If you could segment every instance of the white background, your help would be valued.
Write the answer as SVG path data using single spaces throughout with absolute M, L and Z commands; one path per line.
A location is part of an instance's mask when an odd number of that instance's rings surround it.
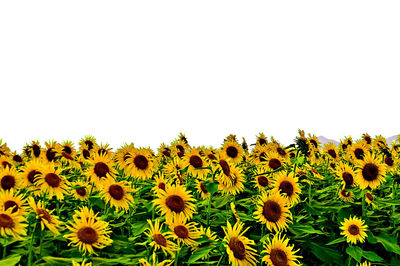
M 86 134 L 92 134 L 101 142 L 108 142 L 115 148 L 126 142 L 133 142 L 137 146 L 150 146 L 155 149 L 162 142 L 170 143 L 182 130 L 192 145 L 213 145 L 219 147 L 224 137 L 231 133 L 246 137 L 251 144 L 260 131 L 285 143 L 291 143 L 299 127 L 309 132 L 338 140 L 348 134 L 358 138 L 362 133 L 381 134 L 386 137 L 399 134 L 400 36 L 400 6 L 399 1 L 209 1 L 81 1 L 2 1 L 0 5 L 0 137 L 13 149 L 20 150 L 25 143 L 35 139 L 60 141 L 67 139 L 77 141 Z

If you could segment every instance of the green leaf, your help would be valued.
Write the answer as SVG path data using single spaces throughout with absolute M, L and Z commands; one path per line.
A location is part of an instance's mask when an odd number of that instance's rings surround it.
M 331 245 L 344 242 L 345 240 L 345 238 L 341 237 L 343 238 L 339 238 L 332 241 L 324 245 Z
M 193 263 L 209 254 L 214 247 L 213 245 L 205 246 L 200 248 L 193 253 L 190 257 L 188 261 L 189 264 Z
M 325 263 L 331 264 L 335 263 L 339 265 L 343 265 L 343 260 L 344 262 L 343 255 L 338 250 L 329 248 L 323 246 L 318 243 L 310 242 L 309 245 L 310 248 L 312 253 L 320 260 Z
M 378 262 L 383 261 L 383 258 L 376 254 L 375 252 L 371 251 L 363 251 L 363 252 L 362 256 L 366 259 L 373 262 Z
M 79 262 L 83 259 L 81 258 L 67 258 L 55 257 L 49 256 L 45 256 L 41 258 L 46 262 L 52 265 L 64 265 L 71 264 L 73 259 L 74 260 L 77 262 Z
M 22 256 L 20 255 L 12 255 L 4 259 L 0 260 L 0 265 L 14 266 L 15 265 L 19 262 Z
M 314 229 L 311 225 L 307 225 L 295 224 L 290 227 L 289 226 L 289 230 L 293 233 L 297 235 L 308 234 L 324 234 L 322 231 Z
M 204 182 L 204 184 L 207 190 L 210 194 L 213 194 L 218 191 L 218 184 L 215 182 Z
M 400 247 L 397 243 L 397 239 L 396 238 L 385 233 L 381 233 L 379 236 L 375 236 L 375 239 L 384 246 L 385 249 L 390 252 L 393 252 L 400 255 Z
M 360 247 L 356 246 L 350 246 L 346 249 L 346 253 L 356 260 L 356 261 L 360 263 L 362 257 L 363 251 Z

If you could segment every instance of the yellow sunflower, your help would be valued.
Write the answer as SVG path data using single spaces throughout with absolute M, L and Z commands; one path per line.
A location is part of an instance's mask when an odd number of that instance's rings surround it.
M 12 153 L 10 157 L 12 158 L 12 163 L 13 161 L 14 166 L 20 165 L 24 163 L 24 158 L 20 155 L 16 153 L 16 151 Z
M 233 161 L 235 163 L 239 163 L 242 161 L 243 157 L 243 149 L 239 143 L 235 140 L 229 140 L 225 141 L 222 147 L 222 152 L 226 155 L 228 159 Z
M 350 150 L 350 154 L 355 161 L 362 160 L 363 160 L 364 156 L 366 155 L 368 150 L 364 143 L 359 141 L 360 142 L 358 142 L 351 146 Z
M 184 167 L 187 167 L 187 171 L 189 175 L 199 178 L 204 180 L 207 176 L 207 174 L 211 171 L 208 169 L 203 169 L 208 166 L 208 165 L 205 159 L 202 155 L 200 155 L 200 149 L 196 149 L 192 148 L 183 158 L 183 163 Z
M 335 161 L 339 160 L 339 153 L 338 153 L 336 145 L 332 143 L 329 143 L 324 146 L 324 151 L 329 157 L 331 159 Z
M 86 171 L 86 175 L 90 178 L 90 181 L 94 183 L 97 189 L 100 189 L 108 178 L 114 178 L 114 177 L 117 173 L 115 169 L 114 170 L 114 165 L 113 161 L 110 156 L 104 155 L 99 155 L 96 153 L 94 153 L 93 156 L 88 162 L 90 166 L 88 167 Z
M 282 265 L 294 266 L 301 265 L 298 259 L 303 257 L 295 254 L 300 250 L 294 250 L 294 245 L 289 245 L 289 239 L 284 236 L 281 237 L 282 234 L 278 233 L 273 237 L 272 242 L 269 237 L 265 243 L 264 241 L 264 249 L 261 254 L 267 254 L 261 260 L 267 264 L 265 265 L 272 266 L 278 266 Z
M 131 156 L 127 160 L 127 170 L 130 175 L 136 178 L 142 179 L 143 180 L 150 179 L 155 169 L 154 164 L 154 159 L 152 155 L 152 151 L 149 149 L 142 148 L 140 149 L 135 149 L 131 152 Z
M 81 264 L 80 264 L 74 260 L 72 260 L 72 266 L 92 266 L 92 262 L 90 262 L 86 263 L 86 259 L 83 259 Z
M 275 176 L 273 184 L 273 192 L 282 194 L 287 200 L 289 208 L 301 200 L 300 199 L 299 194 L 301 193 L 301 189 L 299 187 L 298 182 L 298 178 L 296 177 L 295 176 L 293 172 L 288 173 L 284 172 L 280 172 L 275 174 Z
M 73 219 L 67 227 L 71 233 L 65 235 L 64 237 L 71 241 L 68 245 L 77 246 L 80 252 L 93 254 L 97 255 L 94 250 L 94 248 L 101 249 L 112 244 L 113 241 L 110 236 L 111 231 L 107 222 L 91 217 L 90 218 L 74 216 Z
M 87 188 L 87 183 L 83 181 L 77 181 L 71 183 L 71 193 L 74 197 L 76 199 L 81 201 L 85 201 L 88 199 L 89 193 L 88 189 Z
M 257 145 L 261 146 L 266 145 L 268 144 L 268 140 L 267 137 L 265 137 L 264 133 L 259 133 L 258 137 L 257 135 L 256 138 L 256 145 Z
M 152 201 L 156 208 L 160 211 L 162 215 L 165 215 L 167 221 L 170 221 L 175 216 L 179 214 L 183 214 L 185 218 L 191 218 L 194 212 L 196 207 L 193 203 L 194 199 L 192 195 L 186 190 L 184 186 L 178 185 L 170 185 L 172 186 L 167 186 L 165 191 L 159 191 L 158 197 Z
M 11 160 L 8 156 L 2 155 L 0 157 L 0 164 L 4 170 L 5 169 L 12 168 L 13 166 L 13 164 Z
M 375 206 L 374 201 L 374 197 L 372 193 L 368 191 L 367 191 L 365 195 L 365 199 L 367 203 L 373 205 L 371 206 Z
M 17 172 L 17 170 L 13 167 L 9 168 L 8 166 L 7 168 L 1 171 L 0 172 L 0 191 L 4 191 L 12 189 L 18 189 L 21 187 L 22 183 L 22 178 L 21 173 Z
M 37 159 L 33 159 L 33 160 L 26 162 L 24 166 L 21 167 L 22 172 L 21 175 L 22 183 L 21 183 L 23 188 L 27 188 L 27 190 L 32 191 L 33 191 L 35 195 L 38 195 L 39 193 L 40 188 L 37 184 L 37 178 L 42 174 L 44 165 L 41 161 Z
M 335 173 L 337 178 L 340 179 L 344 187 L 347 186 L 352 187 L 356 186 L 355 180 L 356 176 L 356 175 L 353 168 L 349 165 L 341 162 L 337 167 Z
M 174 155 L 176 155 L 180 158 L 182 158 L 185 154 L 186 150 L 189 149 L 189 146 L 185 141 L 181 140 L 175 140 L 175 141 L 171 143 L 171 149 Z
M 165 143 L 161 143 L 160 147 L 158 149 L 158 156 L 159 156 L 166 159 L 172 158 L 172 155 L 171 150 Z
M 265 166 L 266 164 L 267 169 L 274 170 L 276 170 L 280 168 L 281 167 L 283 167 L 286 160 L 280 156 L 277 152 L 273 151 L 270 151 L 266 153 L 264 157 L 265 161 Z
M 161 190 L 165 191 L 166 187 L 170 185 L 169 181 L 166 179 L 165 178 L 163 173 L 161 172 L 159 172 L 154 178 L 156 182 L 156 185 L 151 189 L 157 194 Z
M 12 214 L 13 213 L 17 213 L 17 215 L 25 216 L 26 215 L 26 211 L 25 200 L 24 200 L 22 195 L 17 195 L 17 193 L 12 189 L 4 191 L 0 191 L 0 209 L 2 209 L 6 210 L 11 209 Z
M 59 200 L 64 200 L 64 195 L 68 189 L 69 183 L 66 178 L 61 175 L 61 169 L 59 168 L 55 169 L 54 164 L 48 164 L 42 168 L 42 173 L 37 180 L 37 184 L 40 188 L 41 192 L 49 195 L 50 200 L 54 195 Z
M 79 144 L 81 147 L 86 146 L 89 152 L 90 151 L 97 147 L 96 139 L 92 136 L 90 135 L 88 135 L 86 136 L 80 140 Z
M 362 138 L 365 142 L 366 145 L 371 145 L 372 143 L 372 139 L 370 135 L 366 133 L 365 132 L 362 136 Z
M 171 159 L 173 160 L 169 160 L 165 166 L 163 170 L 167 177 L 169 178 L 178 180 L 180 185 L 183 185 L 183 181 L 185 177 L 185 174 L 181 172 L 184 168 L 184 166 L 182 161 L 179 157 L 175 157 Z
M 230 173 L 229 178 L 228 176 L 226 180 L 222 180 L 219 184 L 218 187 L 220 191 L 224 194 L 227 194 L 236 195 L 244 190 L 244 184 L 245 180 L 242 169 L 241 169 L 237 166 L 232 166 L 234 167 L 230 167 Z
M 162 233 L 162 229 L 163 225 L 160 225 L 160 224 L 159 220 L 155 220 L 154 226 L 151 220 L 147 220 L 148 224 L 149 224 L 150 228 L 146 229 L 145 233 L 148 237 L 152 239 L 150 246 L 154 247 L 154 251 L 161 249 L 166 256 L 168 252 L 172 257 L 174 255 L 175 251 L 179 250 L 178 249 L 177 245 L 173 242 L 170 239 L 174 238 L 170 235 Z
M 182 242 L 185 245 L 192 247 L 197 245 L 199 244 L 195 241 L 201 237 L 201 235 L 199 231 L 196 226 L 197 224 L 193 222 L 187 222 L 187 221 L 186 217 L 182 214 L 178 214 L 170 221 L 168 222 L 171 232 L 165 233 L 169 236 L 170 236 L 176 240 L 179 246 Z
M 287 199 L 278 193 L 269 193 L 265 192 L 259 197 L 257 209 L 254 213 L 254 218 L 257 219 L 259 223 L 265 224 L 270 231 L 275 230 L 273 231 L 277 232 L 284 230 L 288 227 L 288 223 L 291 223 L 292 219 L 292 215 L 287 205 Z
M 310 142 L 311 146 L 314 151 L 318 151 L 320 147 L 320 142 L 318 138 L 314 135 L 308 134 L 308 141 Z
M 257 146 L 254 148 L 249 156 L 250 157 L 250 161 L 251 163 L 256 165 L 265 164 L 266 160 L 266 157 L 267 153 L 271 150 L 266 146 L 268 145 L 263 145 L 261 146 Z
M 111 177 L 105 181 L 100 193 L 101 193 L 101 197 L 118 211 L 120 208 L 125 211 L 129 210 L 130 206 L 132 206 L 134 202 L 132 195 L 131 194 L 135 190 L 131 188 L 131 184 L 126 181 L 115 182 Z
M 363 224 L 366 222 L 354 216 L 352 219 L 351 215 L 349 219 L 344 218 L 344 222 L 341 222 L 342 227 L 341 225 L 340 229 L 342 230 L 341 235 L 343 235 L 346 237 L 346 241 L 349 243 L 355 244 L 359 242 L 363 243 L 365 238 L 367 237 L 366 231 L 367 231 L 368 226 Z
M 40 221 L 41 227 L 42 232 L 46 226 L 54 235 L 58 235 L 60 234 L 58 230 L 61 225 L 61 223 L 58 218 L 58 217 L 52 214 L 53 210 L 49 211 L 48 209 L 44 208 L 43 204 L 40 200 L 36 203 L 34 199 L 32 197 L 28 199 L 28 201 L 29 205 L 36 215 L 36 220 Z
M 121 148 L 117 149 L 117 150 L 114 156 L 115 156 L 114 160 L 116 161 L 116 166 L 121 169 L 125 169 L 127 166 L 127 161 L 130 156 L 131 158 L 131 154 L 135 148 L 133 143 L 129 144 L 127 144 L 125 143 Z
M 50 142 L 45 142 L 45 144 L 46 148 L 42 151 L 41 156 L 42 160 L 49 163 L 55 163 L 59 154 L 58 155 L 57 148 L 57 143 L 54 141 L 48 141 Z
M 351 191 L 347 191 L 344 189 L 339 189 L 338 195 L 340 199 L 342 199 L 344 201 L 348 202 L 352 202 L 354 197 L 354 193 Z
M 169 260 L 164 260 L 160 262 L 158 262 L 156 255 L 156 253 L 153 253 L 152 256 L 152 262 L 150 262 L 145 258 L 143 258 L 139 259 L 139 264 L 140 262 L 141 266 L 166 266 L 173 265 L 171 264 L 175 261 Z
M 259 191 L 263 191 L 267 189 L 272 187 L 272 179 L 267 176 L 269 175 L 265 174 L 270 170 L 268 170 L 264 167 L 257 167 L 256 170 L 253 171 L 254 176 L 253 177 L 253 181 L 255 182 L 255 186 Z
M 22 237 L 26 235 L 26 228 L 24 228 L 28 225 L 25 223 L 26 219 L 22 216 L 15 212 L 13 214 L 12 209 L 4 210 L 1 207 L 0 212 L 0 235 L 4 238 L 6 238 L 10 236 L 14 238 L 19 240 L 23 238 Z
M 381 183 L 385 181 L 386 173 L 386 168 L 383 164 L 379 162 L 375 156 L 369 153 L 364 156 L 364 159 L 359 161 L 357 165 L 358 168 L 356 178 L 356 182 L 360 187 L 362 189 L 369 187 L 373 189 L 377 188 Z
M 200 180 L 196 180 L 196 185 L 197 191 L 201 198 L 201 199 L 205 200 L 203 199 L 208 199 L 210 196 L 210 194 L 206 188 L 203 183 L 204 182 Z
M 396 169 L 396 168 L 398 164 L 398 158 L 390 153 L 384 155 L 384 159 L 383 161 L 385 165 L 387 170 L 392 170 Z
M 39 145 L 39 141 L 32 141 L 29 147 L 30 147 L 30 154 L 32 157 L 33 158 L 39 158 L 41 154 L 42 149 L 41 148 L 40 143 Z
M 225 243 L 226 251 L 229 257 L 229 262 L 234 266 L 239 266 L 256 265 L 257 261 L 256 257 L 258 252 L 251 246 L 255 245 L 254 241 L 244 236 L 245 232 L 250 228 L 243 230 L 244 224 L 240 222 L 236 222 L 233 227 L 227 220 L 227 229 L 223 228 L 225 235 L 223 240 Z

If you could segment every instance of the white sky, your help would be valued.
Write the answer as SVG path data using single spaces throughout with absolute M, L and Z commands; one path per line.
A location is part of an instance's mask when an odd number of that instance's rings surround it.
M 206 1 L 1 1 L 0 6 L 0 136 L 11 148 L 20 150 L 24 144 L 34 139 L 77 140 L 87 134 L 92 134 L 101 142 L 108 142 L 115 148 L 126 142 L 134 142 L 136 146 L 150 146 L 155 149 L 162 142 L 170 143 L 180 131 L 185 132 L 192 145 L 220 145 L 224 137 L 231 133 L 246 137 L 249 143 L 254 142 L 256 133 L 263 132 L 287 145 L 297 135 L 297 128 L 338 140 L 348 134 L 358 138 L 365 132 L 390 136 L 400 133 L 399 114 L 400 54 L 400 1 L 394 1 Z

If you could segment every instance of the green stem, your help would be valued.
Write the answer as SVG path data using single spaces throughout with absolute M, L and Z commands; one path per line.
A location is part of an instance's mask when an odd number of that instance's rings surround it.
M 365 201 L 366 191 L 363 191 L 362 194 L 362 217 L 365 221 L 366 213 L 366 206 L 365 202 L 366 203 Z
M 311 207 L 312 198 L 311 195 L 311 183 L 309 183 L 308 195 L 309 205 Z
M 28 266 L 31 266 L 32 264 L 32 258 L 33 252 L 32 254 L 33 247 L 34 235 L 36 230 L 37 224 L 37 223 L 36 221 L 32 232 L 31 239 L 28 251 Z
M 176 252 L 174 264 L 174 266 L 177 266 L 178 264 L 179 250 L 179 248 Z
M 297 161 L 296 161 L 294 165 L 294 171 L 293 169 L 294 175 L 296 175 Z M 296 160 L 298 156 L 299 151 L 298 149 L 295 156 L 295 160 Z
M 39 251 L 39 255 L 40 259 L 42 255 L 42 249 L 43 237 L 44 239 L 43 235 L 43 231 L 41 229 L 40 234 L 40 238 Z
M 7 238 L 4 239 L 4 243 L 3 250 L 2 259 L 5 259 L 6 255 L 7 240 Z
M 209 201 L 208 201 L 207 216 L 207 229 L 209 226 L 210 216 L 211 206 L 212 194 L 210 193 Z
M 395 200 L 396 198 L 396 191 L 395 184 L 395 180 L 393 180 L 392 189 L 392 199 Z M 392 205 L 392 215 L 393 215 L 395 214 L 395 210 L 396 206 L 394 205 Z

